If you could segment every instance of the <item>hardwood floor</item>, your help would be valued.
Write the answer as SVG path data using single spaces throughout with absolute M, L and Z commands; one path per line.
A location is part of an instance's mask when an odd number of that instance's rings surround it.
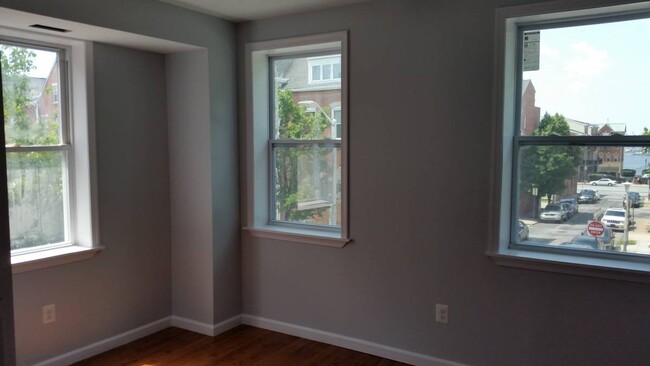
M 211 337 L 172 327 L 83 361 L 76 363 L 75 366 L 116 366 L 120 365 L 143 366 L 164 366 L 241 365 L 261 365 L 280 366 L 303 365 L 359 365 L 394 366 L 404 364 L 374 356 L 263 329 L 242 325 L 215 337 Z

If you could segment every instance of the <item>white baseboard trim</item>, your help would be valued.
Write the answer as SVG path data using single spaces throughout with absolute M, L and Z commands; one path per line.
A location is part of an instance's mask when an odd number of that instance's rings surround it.
M 256 327 L 270 330 L 341 347 L 401 362 L 418 366 L 466 366 L 466 365 L 426 355 L 408 351 L 363 340 L 332 333 L 264 318 L 246 314 L 241 314 L 241 323 Z
M 215 336 L 235 327 L 241 324 L 249 325 L 333 345 L 417 366 L 466 366 L 466 365 L 434 357 L 341 335 L 265 318 L 246 314 L 238 315 L 214 325 L 204 323 L 181 317 L 173 316 L 167 317 L 123 333 L 38 363 L 32 366 L 66 366 L 107 351 L 172 326 L 210 336 Z
M 241 315 L 237 315 L 217 324 L 211 324 L 200 322 L 185 318 L 176 316 L 171 316 L 171 326 L 180 328 L 201 334 L 211 336 L 215 336 L 233 328 L 241 324 Z
M 32 366 L 65 366 L 85 359 L 107 351 L 138 339 L 162 330 L 171 326 L 171 317 L 167 317 L 120 334 L 94 343 L 38 363 Z

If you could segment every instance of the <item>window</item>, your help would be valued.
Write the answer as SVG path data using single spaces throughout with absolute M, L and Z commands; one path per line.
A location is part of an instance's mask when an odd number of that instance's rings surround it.
M 341 108 L 339 107 L 332 107 L 332 138 L 340 139 L 342 135 L 341 112 Z
M 54 104 L 58 104 L 60 99 L 60 94 L 59 87 L 58 83 L 53 83 L 51 84 L 52 92 L 52 103 Z
M 27 248 L 70 242 L 70 205 L 69 172 L 67 168 L 71 149 L 67 113 L 58 105 L 49 101 L 48 84 L 55 87 L 50 80 L 59 78 L 65 54 L 64 50 L 39 48 L 23 44 L 2 42 L 0 46 L 3 67 L 2 72 L 3 101 L 5 120 L 5 141 L 7 156 L 7 169 L 11 247 L 14 251 Z M 39 118 L 39 113 L 46 113 L 47 118 Z
M 612 277 L 605 269 L 641 273 L 650 271 L 650 239 L 646 229 L 650 223 L 650 210 L 626 204 L 625 191 L 636 192 L 645 197 L 650 195 L 648 183 L 640 180 L 650 156 L 650 114 L 644 106 L 650 92 L 639 85 L 646 85 L 650 80 L 644 56 L 650 49 L 639 44 L 640 35 L 650 32 L 650 6 L 646 3 L 580 10 L 577 3 L 568 3 L 565 9 L 557 9 L 558 4 L 546 4 L 540 7 L 525 6 L 502 9 L 499 13 L 500 54 L 503 67 L 500 79 L 503 92 L 498 103 L 502 139 L 501 158 L 501 191 L 495 214 L 497 230 L 491 252 L 500 263 L 549 270 L 563 270 Z M 603 218 L 605 212 L 617 212 L 613 219 Z M 610 230 L 614 231 L 614 238 L 605 235 Z
M 249 44 L 247 49 L 249 82 L 247 88 L 249 98 L 247 127 L 248 131 L 248 211 L 247 228 L 255 235 L 340 247 L 347 243 L 347 150 L 346 127 L 347 90 L 345 70 L 346 50 L 346 33 L 332 34 Z M 307 85 L 314 80 L 329 81 L 328 87 L 322 90 L 311 89 Z
M 5 142 L 6 147 L 11 249 L 14 273 L 87 258 L 100 249 L 97 242 L 97 216 L 94 201 L 95 190 L 92 127 L 87 91 L 89 87 L 86 66 L 90 56 L 87 43 L 38 35 L 33 35 L 11 30 L 3 30 L 4 38 L 0 42 L 0 55 L 2 59 L 2 78 Z M 75 85 L 70 84 L 70 74 L 74 75 Z
M 325 82 L 340 82 L 341 78 L 341 55 L 328 55 L 330 56 L 311 57 L 308 59 L 309 81 L 310 83 Z

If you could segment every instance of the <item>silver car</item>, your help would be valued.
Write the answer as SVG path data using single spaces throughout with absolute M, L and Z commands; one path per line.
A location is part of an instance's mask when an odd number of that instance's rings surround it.
M 564 221 L 568 219 L 568 212 L 566 204 L 556 203 L 548 204 L 544 209 L 540 215 L 540 220 L 547 221 L 554 221 L 559 223 Z

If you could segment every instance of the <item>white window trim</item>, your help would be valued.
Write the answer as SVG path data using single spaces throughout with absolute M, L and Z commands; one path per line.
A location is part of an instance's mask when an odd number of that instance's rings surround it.
M 496 62 L 497 68 L 495 72 L 495 118 L 493 134 L 494 148 L 492 157 L 493 167 L 491 181 L 494 188 L 491 192 L 489 245 L 487 255 L 491 256 L 497 264 L 506 266 L 637 282 L 650 283 L 650 264 L 648 259 L 616 255 L 599 257 L 572 255 L 568 253 L 540 250 L 523 250 L 511 247 L 511 188 L 513 171 L 512 162 L 514 150 L 513 138 L 515 131 L 517 80 L 516 76 L 517 34 L 517 26 L 522 25 L 570 19 L 593 18 L 614 13 L 619 14 L 626 14 L 650 11 L 650 2 L 637 2 L 612 6 L 609 0 L 576 0 L 562 3 L 556 2 L 517 6 L 499 9 L 496 16 Z
M 28 44 L 41 44 L 67 49 L 68 59 L 73 66 L 68 71 L 70 95 L 66 95 L 69 99 L 70 136 L 72 143 L 71 165 L 69 169 L 72 173 L 69 183 L 71 199 L 72 222 L 70 224 L 71 236 L 74 242 L 61 245 L 43 246 L 41 250 L 37 248 L 12 254 L 11 260 L 13 273 L 19 273 L 87 259 L 92 257 L 104 249 L 99 243 L 96 165 L 94 101 L 93 56 L 92 42 L 78 40 L 4 28 L 0 28 L 0 37 L 11 39 Z M 68 92 L 60 90 L 60 94 Z
M 245 73 L 246 85 L 246 210 L 245 229 L 253 236 L 335 247 L 344 247 L 350 240 L 348 233 L 348 141 L 347 135 L 348 87 L 348 71 L 346 67 L 348 58 L 347 31 L 333 33 L 252 43 L 246 44 L 246 69 Z M 299 53 L 317 52 L 329 50 L 340 50 L 342 67 L 341 92 L 342 121 L 343 125 L 341 144 L 341 194 L 342 202 L 340 230 L 332 231 L 331 228 L 321 229 L 317 227 L 272 225 L 270 219 L 269 200 L 269 176 L 268 169 L 269 155 L 268 144 L 270 124 L 269 119 L 269 56 L 284 56 Z

